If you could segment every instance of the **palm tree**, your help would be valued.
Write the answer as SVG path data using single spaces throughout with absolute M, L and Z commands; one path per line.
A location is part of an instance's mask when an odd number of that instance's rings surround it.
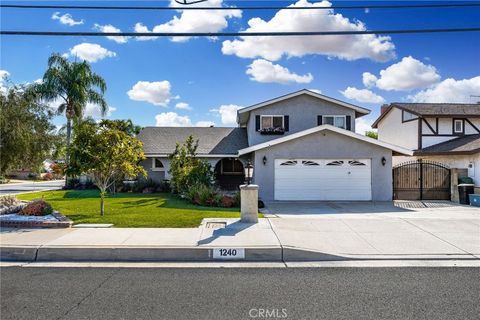
M 48 60 L 48 68 L 45 73 L 41 82 L 36 88 L 41 97 L 47 102 L 59 102 L 56 112 L 60 115 L 65 114 L 67 119 L 66 134 L 67 145 L 66 156 L 66 164 L 68 168 L 70 157 L 70 148 L 72 128 L 72 121 L 81 120 L 88 102 L 99 106 L 102 116 L 108 111 L 108 106 L 105 100 L 104 95 L 106 88 L 105 80 L 100 76 L 92 71 L 91 67 L 88 62 L 69 62 L 68 59 L 58 54 L 52 54 Z

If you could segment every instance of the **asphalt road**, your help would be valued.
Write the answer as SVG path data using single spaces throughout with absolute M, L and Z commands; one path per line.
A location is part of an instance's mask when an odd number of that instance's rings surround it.
M 7 267 L 1 269 L 1 320 L 14 319 L 248 319 L 447 319 L 477 319 L 480 312 L 480 280 L 478 268 L 288 268 L 197 269 L 193 268 L 154 269 L 138 268 L 33 268 Z
M 57 181 L 41 182 L 32 182 L 17 184 L 0 184 L 0 195 L 7 194 L 17 194 L 27 192 L 35 191 L 39 191 L 54 190 L 62 188 L 66 182 L 63 180 L 55 180 Z

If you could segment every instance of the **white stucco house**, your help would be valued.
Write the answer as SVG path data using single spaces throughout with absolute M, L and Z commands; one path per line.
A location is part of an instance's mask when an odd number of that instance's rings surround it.
M 249 160 L 254 166 L 253 182 L 259 186 L 259 196 L 263 201 L 280 200 L 344 200 L 387 201 L 392 200 L 392 155 L 412 156 L 412 151 L 394 144 L 374 139 L 355 133 L 355 119 L 369 114 L 370 110 L 307 90 L 301 90 L 238 110 L 236 128 L 209 127 L 205 128 L 191 127 L 145 127 L 137 137 L 144 143 L 144 151 L 147 157 L 143 164 L 152 179 L 157 180 L 169 179 L 169 154 L 173 153 L 176 143 L 182 143 L 191 134 L 198 140 L 197 157 L 207 160 L 214 169 L 218 185 L 225 189 L 237 189 L 244 181 L 243 167 Z
M 378 129 L 378 139 L 413 151 L 413 156 L 408 158 L 403 156 L 393 157 L 393 164 L 396 165 L 407 160 L 416 159 L 432 160 L 446 165 L 451 168 L 468 169 L 468 176 L 474 179 L 476 188 L 480 188 L 480 104 L 436 103 L 392 103 L 383 107 L 380 117 L 371 126 Z

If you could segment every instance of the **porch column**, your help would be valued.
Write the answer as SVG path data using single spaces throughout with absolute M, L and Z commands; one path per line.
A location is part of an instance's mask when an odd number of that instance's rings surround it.
M 254 185 L 250 184 L 251 185 L 240 185 L 241 211 L 241 222 L 246 223 L 258 223 L 258 185 Z

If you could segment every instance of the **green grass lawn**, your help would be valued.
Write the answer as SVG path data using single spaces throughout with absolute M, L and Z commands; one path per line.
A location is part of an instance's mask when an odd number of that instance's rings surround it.
M 101 218 L 99 209 L 100 203 L 98 190 L 87 190 L 83 191 L 61 190 L 21 194 L 16 197 L 23 200 L 29 200 L 42 198 L 51 204 L 53 208 L 73 220 L 75 224 L 84 223 L 112 223 L 116 227 L 169 227 L 173 228 L 188 227 L 197 227 L 201 222 L 203 218 L 236 218 L 240 216 L 238 208 L 217 208 L 197 206 L 168 193 L 148 194 L 126 193 L 119 193 L 108 196 L 105 202 L 105 216 Z

